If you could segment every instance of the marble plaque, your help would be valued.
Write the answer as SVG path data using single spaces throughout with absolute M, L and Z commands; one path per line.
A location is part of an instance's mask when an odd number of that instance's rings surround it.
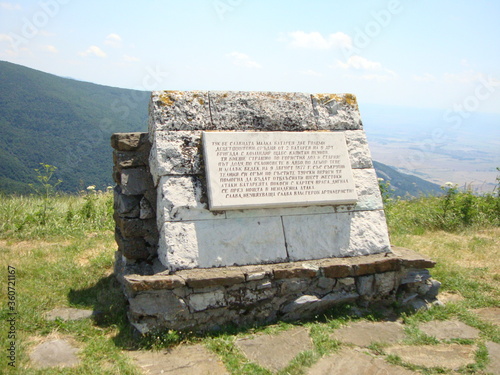
M 203 149 L 210 210 L 227 210 L 269 207 L 290 207 L 318 205 L 356 204 L 357 196 L 344 134 L 340 132 L 202 132 Z

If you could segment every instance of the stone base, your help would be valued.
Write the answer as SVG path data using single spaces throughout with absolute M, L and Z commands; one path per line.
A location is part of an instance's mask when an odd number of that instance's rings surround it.
M 433 268 L 436 263 L 408 249 L 393 247 L 390 253 L 344 258 L 334 258 L 297 262 L 250 266 L 184 270 L 170 274 L 166 271 L 154 273 L 153 266 L 143 263 L 132 263 L 125 261 L 121 253 L 117 251 L 116 272 L 129 302 L 129 321 L 143 334 L 151 331 L 167 329 L 199 331 L 216 330 L 228 324 L 242 326 L 271 323 L 279 320 L 292 321 L 316 315 L 337 304 L 346 303 L 356 303 L 365 307 L 373 303 L 401 301 L 414 307 L 416 301 L 429 301 L 435 299 L 440 284 L 432 280 L 427 268 Z

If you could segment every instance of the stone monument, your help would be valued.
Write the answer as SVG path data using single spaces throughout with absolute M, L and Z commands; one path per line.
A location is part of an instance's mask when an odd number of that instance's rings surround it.
M 160 91 L 152 93 L 148 133 L 121 133 L 113 135 L 114 157 L 116 238 L 118 245 L 116 272 L 123 285 L 130 305 L 129 320 L 142 333 L 157 329 L 215 329 L 227 324 L 250 324 L 271 322 L 279 319 L 292 320 L 318 313 L 337 303 L 349 302 L 367 305 L 374 301 L 392 301 L 399 295 L 419 290 L 415 295 L 428 300 L 436 296 L 439 283 L 431 279 L 428 270 L 435 263 L 409 250 L 391 248 L 378 183 L 362 124 L 356 99 L 353 95 L 253 92 Z

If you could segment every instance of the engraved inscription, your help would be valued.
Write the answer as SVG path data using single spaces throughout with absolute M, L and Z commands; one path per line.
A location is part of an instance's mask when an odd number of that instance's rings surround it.
M 203 132 L 204 154 L 208 186 L 210 210 L 241 209 L 246 208 L 344 204 L 354 204 L 357 199 L 344 134 L 327 132 Z

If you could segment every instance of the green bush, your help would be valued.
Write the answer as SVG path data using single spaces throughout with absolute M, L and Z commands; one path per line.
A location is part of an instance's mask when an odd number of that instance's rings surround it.
M 389 227 L 394 234 L 421 234 L 428 230 L 442 230 L 450 232 L 456 232 L 467 229 L 476 229 L 500 226 L 500 195 L 497 187 L 493 192 L 481 195 L 474 194 L 469 188 L 461 190 L 454 184 L 448 183 L 442 187 L 444 195 L 438 197 L 434 196 L 421 197 L 408 200 L 398 199 L 394 200 L 384 199 L 385 208 Z M 389 188 L 385 182 L 382 192 L 387 191 Z

